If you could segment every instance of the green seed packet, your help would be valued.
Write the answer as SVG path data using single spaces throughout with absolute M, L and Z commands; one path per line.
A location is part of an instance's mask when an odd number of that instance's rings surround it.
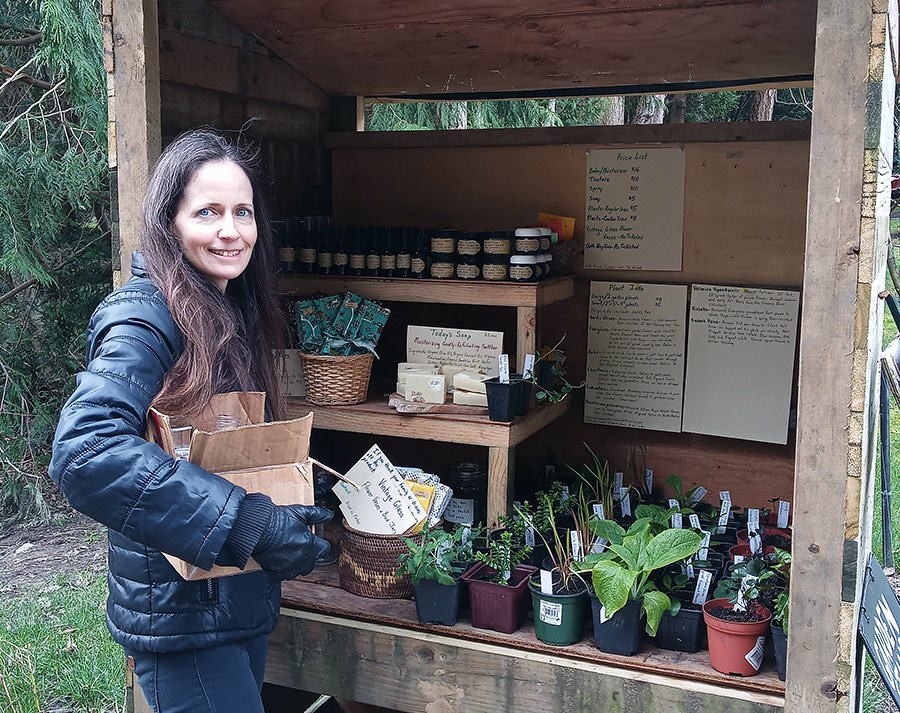
M 330 326 L 325 329 L 325 343 L 322 353 L 330 355 L 341 355 L 345 356 L 374 352 L 390 313 L 389 309 L 374 301 L 363 298 L 347 291 L 336 317 Z

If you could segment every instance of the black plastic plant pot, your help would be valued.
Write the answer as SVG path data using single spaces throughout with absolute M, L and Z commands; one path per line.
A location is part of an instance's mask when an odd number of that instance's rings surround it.
M 458 622 L 460 591 L 460 584 L 458 580 L 452 585 L 446 585 L 433 580 L 422 580 L 414 586 L 416 611 L 420 624 L 438 624 L 446 626 L 453 626 Z
M 511 382 L 513 383 L 516 394 L 516 416 L 526 416 L 530 408 L 531 397 L 532 391 L 532 382 L 521 377 L 521 375 L 515 374 L 510 377 Z
M 518 409 L 518 393 L 514 382 L 506 383 L 500 382 L 498 376 L 484 381 L 486 388 L 489 416 L 490 421 L 509 422 L 516 417 Z
M 594 630 L 595 647 L 604 652 L 628 656 L 636 654 L 640 648 L 642 607 L 640 602 L 629 600 L 624 607 L 601 623 L 601 604 L 596 596 L 590 595 Z
M 656 636 L 656 643 L 660 648 L 689 653 L 696 653 L 703 648 L 705 625 L 702 610 L 698 609 L 689 609 L 684 604 L 677 615 L 672 616 L 667 612 L 662 616 Z
M 572 593 L 546 594 L 541 592 L 540 581 L 532 579 L 529 583 L 534 614 L 534 626 L 535 636 L 544 643 L 560 646 L 566 646 L 579 642 L 583 637 L 589 609 L 587 588 L 585 587 L 580 591 Z
M 774 621 L 770 624 L 774 648 L 776 667 L 776 673 L 780 681 L 786 681 L 786 667 L 787 645 L 786 633 L 782 627 L 777 625 Z

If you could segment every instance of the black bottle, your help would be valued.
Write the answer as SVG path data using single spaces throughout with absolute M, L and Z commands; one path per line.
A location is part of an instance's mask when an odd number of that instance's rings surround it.
M 384 277 L 395 277 L 397 253 L 395 235 L 395 229 L 391 228 L 381 228 L 379 232 L 379 244 L 381 256 L 381 262 L 379 272 L 379 276 Z
M 277 247 L 277 260 L 276 271 L 280 273 L 290 273 L 294 271 L 295 250 L 291 240 L 291 222 L 288 218 L 287 220 L 272 221 L 272 227 Z
M 378 241 L 379 233 L 379 229 L 371 226 L 366 229 L 366 263 L 364 275 L 369 276 L 378 276 L 381 264 L 381 255 Z
M 394 274 L 395 277 L 406 278 L 410 276 L 411 260 L 411 250 L 410 246 L 411 228 L 396 228 L 396 266 Z
M 350 244 L 347 274 L 355 276 L 361 276 L 365 274 L 366 264 L 366 257 L 365 228 L 355 226 L 350 229 Z
M 317 225 L 316 236 L 317 258 L 317 267 L 316 272 L 323 275 L 332 274 L 334 262 L 334 257 L 332 243 L 332 236 L 330 228 L 330 219 L 321 217 L 316 219 Z
M 299 262 L 299 272 L 305 274 L 311 274 L 315 272 L 317 260 L 316 249 L 316 231 L 317 225 L 315 217 L 307 216 L 302 219 L 302 223 L 300 224 L 297 256 L 295 261 Z
M 342 226 L 334 227 L 333 225 L 330 229 L 333 237 L 334 253 L 334 261 L 333 274 L 342 275 L 348 274 L 349 265 L 348 244 L 348 238 L 349 228 Z
M 410 277 L 421 279 L 427 277 L 428 270 L 429 241 L 423 228 L 413 228 L 410 243 L 411 254 L 410 269 Z

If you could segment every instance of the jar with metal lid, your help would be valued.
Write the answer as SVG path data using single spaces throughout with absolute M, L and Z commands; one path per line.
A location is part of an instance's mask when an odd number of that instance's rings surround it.
M 509 279 L 509 257 L 505 255 L 485 255 L 482 267 L 482 276 L 484 280 L 495 281 L 505 281 Z
M 486 256 L 502 256 L 507 263 L 508 256 L 512 253 L 512 249 L 514 234 L 512 231 L 500 231 L 486 234 L 483 243 L 483 251 Z
M 482 234 L 477 232 L 460 232 L 457 239 L 456 252 L 460 261 L 477 258 L 481 257 L 483 241 Z
M 456 275 L 457 279 L 468 280 L 477 280 L 481 278 L 482 274 L 482 268 L 478 261 L 471 258 L 460 258 L 456 265 Z
M 544 227 L 537 228 L 540 232 L 540 252 L 546 252 L 550 250 L 551 242 L 551 238 L 552 232 L 550 228 Z
M 540 253 L 537 257 L 538 265 L 540 272 L 539 279 L 543 280 L 549 278 L 550 271 L 549 254 Z
M 510 259 L 509 276 L 511 281 L 518 282 L 534 282 L 538 280 L 538 268 L 536 255 L 512 255 Z
M 523 255 L 535 254 L 539 252 L 541 244 L 540 240 L 541 236 L 540 228 L 516 228 L 515 233 L 514 252 Z
M 444 519 L 450 522 L 473 525 L 486 523 L 487 513 L 487 470 L 484 465 L 473 463 L 460 463 L 450 467 L 446 480 L 447 485 L 453 489 L 453 495 L 443 515 Z
M 454 256 L 456 253 L 458 231 L 452 230 L 436 230 L 431 232 L 430 245 L 430 250 L 433 255 Z
M 455 256 L 437 253 L 430 254 L 430 263 L 429 274 L 432 279 L 452 279 L 456 277 L 456 267 Z

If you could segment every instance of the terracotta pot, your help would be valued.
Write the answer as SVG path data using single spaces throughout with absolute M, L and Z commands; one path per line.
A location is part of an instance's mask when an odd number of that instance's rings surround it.
M 740 560 L 736 560 L 736 556 L 746 559 L 751 556 L 751 549 L 749 543 L 744 542 L 733 546 L 729 549 L 729 554 L 730 562 L 733 563 Z M 766 559 L 774 558 L 775 554 L 775 548 L 771 546 L 765 546 L 763 549 L 763 554 Z
M 724 598 L 709 600 L 703 607 L 703 612 L 708 634 L 710 665 L 719 672 L 731 675 L 752 676 L 758 673 L 762 661 L 764 645 L 772 616 L 770 610 L 761 607 L 761 621 L 745 622 L 726 621 L 713 616 L 710 612 L 718 607 L 733 608 L 729 600 Z
M 770 537 L 780 537 L 789 541 L 792 539 L 792 534 L 790 530 L 783 529 L 775 527 L 771 527 L 765 526 L 763 529 L 763 540 Z M 737 544 L 749 542 L 749 536 L 747 528 L 739 530 L 736 534 Z

